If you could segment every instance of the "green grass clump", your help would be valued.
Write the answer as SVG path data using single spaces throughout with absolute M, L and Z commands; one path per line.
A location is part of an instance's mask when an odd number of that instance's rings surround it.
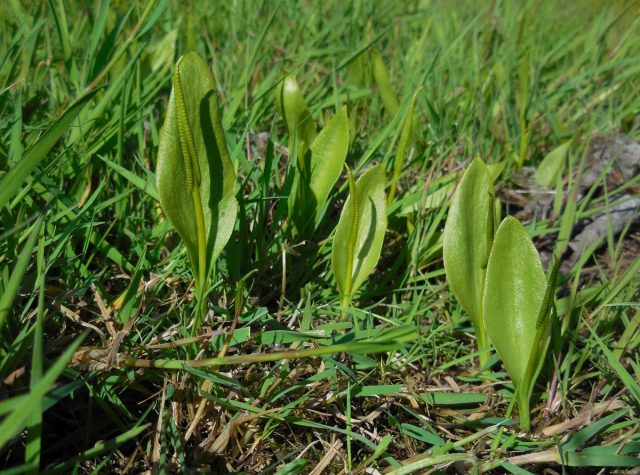
M 180 2 L 173 0 L 11 2 L 0 3 L 0 468 L 13 473 L 115 473 L 208 471 L 212 473 L 364 473 L 367 468 L 395 474 L 459 468 L 482 473 L 537 473 L 563 465 L 584 474 L 605 467 L 637 467 L 640 442 L 638 432 L 640 396 L 637 223 L 608 233 L 572 260 L 570 242 L 589 219 L 612 210 L 639 189 L 637 179 L 615 185 L 607 167 L 583 190 L 581 179 L 590 169 L 589 137 L 622 133 L 638 141 L 640 49 L 638 2 L 589 0 L 577 7 L 560 1 L 301 2 Z M 457 182 L 476 156 L 487 164 L 502 216 L 517 215 L 541 255 L 563 255 L 546 355 L 530 400 L 531 433 L 518 431 L 513 382 L 492 350 L 476 351 L 476 328 L 448 285 L 443 264 L 443 230 Z M 226 246 L 206 261 L 205 275 L 176 229 L 155 178 L 177 60 L 190 51 L 205 59 L 220 114 L 215 144 L 225 144 L 237 178 L 226 198 L 238 204 Z M 371 274 L 358 274 L 358 288 L 341 289 L 332 271 L 332 251 L 349 191 L 342 162 L 359 178 L 383 171 L 386 225 L 380 257 Z M 336 115 L 342 124 L 339 163 L 314 206 L 296 196 L 312 178 L 299 168 L 320 154 L 318 140 Z M 286 80 L 296 79 L 298 114 L 293 120 L 278 102 Z M 540 194 L 554 197 L 541 212 L 529 198 Z M 365 254 L 345 232 L 344 249 Z M 197 92 L 193 84 L 182 84 L 184 95 Z

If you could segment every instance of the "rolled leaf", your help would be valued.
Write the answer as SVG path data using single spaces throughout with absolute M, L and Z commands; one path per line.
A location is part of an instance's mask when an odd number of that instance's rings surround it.
M 488 226 L 490 209 L 493 205 L 493 190 L 491 174 L 482 160 L 475 158 L 464 174 L 454 195 L 444 230 L 443 243 L 444 266 L 450 288 L 465 311 L 469 314 L 475 329 L 480 350 L 486 350 L 487 345 L 483 322 L 482 300 L 484 289 L 484 277 L 488 254 L 489 232 Z
M 297 137 L 298 151 L 300 161 L 313 142 L 317 134 L 316 130 L 316 126 L 294 75 L 287 75 L 283 80 L 278 90 L 277 99 L 277 105 L 283 117 L 290 139 L 290 144 L 293 144 L 293 136 Z
M 379 260 L 387 224 L 387 205 L 385 193 L 385 175 L 382 163 L 368 170 L 354 185 L 351 178 L 350 194 L 344 205 L 336 230 L 332 248 L 332 269 L 338 285 L 339 290 L 343 298 L 350 299 L 373 270 Z
M 292 191 L 288 199 L 289 213 L 297 233 L 303 233 L 312 227 L 319 218 L 321 214 L 330 192 L 340 175 L 347 154 L 349 142 L 349 122 L 346 107 L 342 107 L 326 125 L 317 136 L 311 145 L 309 153 L 305 154 L 303 161 L 296 169 Z
M 510 376 L 516 389 L 529 388 L 532 382 L 525 379 L 537 332 L 537 324 L 545 295 L 547 283 L 538 252 L 526 230 L 515 217 L 506 217 L 500 225 L 496 234 L 487 268 L 483 306 L 484 310 L 484 324 L 488 335 Z M 532 357 L 541 358 L 540 353 L 535 351 Z
M 189 53 L 179 59 L 174 76 L 173 85 L 164 125 L 161 132 L 157 168 L 157 183 L 160 202 L 166 215 L 185 242 L 196 276 L 204 274 L 198 262 L 203 262 L 200 249 L 206 249 L 204 276 L 231 236 L 237 212 L 237 203 L 234 196 L 235 172 L 224 137 L 216 93 L 216 83 L 206 63 L 195 53 Z M 199 233 L 198 218 L 203 217 L 205 243 Z

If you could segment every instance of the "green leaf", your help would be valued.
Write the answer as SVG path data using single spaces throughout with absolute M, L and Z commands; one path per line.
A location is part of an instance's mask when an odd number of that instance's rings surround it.
M 373 78 L 379 90 L 384 107 L 388 114 L 393 117 L 398 111 L 400 107 L 399 102 L 393 89 L 385 66 L 380 53 L 376 48 L 372 53 L 372 66 Z
M 424 442 L 433 446 L 440 447 L 445 445 L 445 442 L 440 436 L 422 428 L 408 423 L 401 424 L 401 429 L 402 433 L 417 440 Z
M 588 425 L 569 437 L 565 443 L 561 445 L 562 452 L 576 452 L 584 444 L 593 438 L 603 430 L 628 413 L 630 409 L 623 408 L 597 421 L 591 421 Z
M 604 354 L 611 370 L 616 373 L 619 379 L 624 385 L 628 391 L 635 400 L 636 403 L 640 403 L 640 385 L 636 379 L 629 373 L 625 367 L 609 348 L 606 343 L 602 340 L 590 325 L 586 325 L 592 336 L 597 343 Z
M 637 453 L 633 455 L 625 455 L 619 454 L 620 447 L 614 446 L 602 446 L 598 447 L 589 447 L 579 452 L 570 452 L 563 455 L 565 465 L 575 467 L 596 467 L 600 468 L 607 467 L 640 467 L 640 459 Z
M 586 426 L 572 436 L 560 447 L 563 463 L 569 466 L 626 467 L 640 467 L 640 459 L 633 443 L 625 444 L 624 443 L 602 446 L 595 446 L 582 448 L 580 447 L 630 411 L 626 407 Z
M 43 136 L 24 156 L 21 160 L 12 167 L 0 181 L 0 208 L 3 208 L 30 174 L 47 155 L 53 147 L 62 136 L 83 108 L 91 99 L 97 91 L 93 91 L 84 95 L 74 102 L 51 127 L 47 130 Z
M 385 178 L 384 167 L 380 164 L 368 170 L 355 184 L 349 187 L 351 192 L 345 203 L 337 226 L 332 248 L 332 269 L 343 299 L 350 299 L 373 270 L 379 260 L 387 224 L 386 215 Z
M 222 127 L 216 91 L 216 83 L 206 63 L 196 53 L 189 53 L 178 60 L 164 125 L 161 132 L 157 170 L 157 185 L 161 205 L 167 217 L 184 240 L 195 271 L 195 276 L 206 274 L 231 236 L 237 212 L 237 203 L 234 195 L 235 171 L 230 157 Z M 204 219 L 204 244 L 199 227 L 199 215 Z M 202 249 L 206 249 L 206 269 L 202 271 Z
M 381 396 L 385 395 L 401 393 L 403 388 L 402 384 L 391 384 L 389 385 L 370 385 L 352 389 L 351 396 L 356 397 L 364 397 Z
M 288 200 L 289 214 L 298 233 L 303 233 L 319 219 L 330 192 L 339 177 L 347 154 L 349 142 L 349 123 L 346 107 L 342 107 L 326 125 L 311 144 L 310 153 L 305 154 L 302 163 L 296 169 L 292 191 Z
M 536 343 L 537 322 L 546 292 L 547 283 L 538 252 L 526 230 L 516 218 L 509 216 L 503 220 L 497 231 L 487 266 L 483 305 L 485 329 L 498 354 L 502 360 L 519 394 L 519 406 L 521 410 L 521 422 L 523 417 L 523 411 L 528 411 L 528 400 L 535 373 L 527 380 L 527 370 L 531 357 L 539 360 L 542 356 L 541 352 L 533 350 Z
M 482 160 L 475 158 L 464 174 L 454 195 L 444 230 L 443 243 L 444 266 L 450 288 L 463 308 L 469 315 L 476 332 L 479 351 L 486 351 L 488 347 L 483 322 L 482 300 L 484 291 L 484 278 L 488 252 L 488 218 L 493 202 L 492 198 L 493 190 L 491 174 Z M 481 356 L 481 365 L 485 361 L 487 354 Z
M 293 138 L 297 136 L 298 154 L 298 160 L 302 160 L 306 152 L 313 142 L 317 134 L 316 130 L 316 126 L 294 75 L 287 75 L 283 80 L 278 90 L 277 97 L 277 106 L 284 119 L 285 125 L 290 138 L 290 153 L 292 153 Z
M 562 171 L 566 162 L 567 153 L 572 142 L 572 139 L 560 145 L 547 154 L 539 165 L 535 173 L 534 178 L 537 184 L 545 188 L 552 188 L 561 174 Z

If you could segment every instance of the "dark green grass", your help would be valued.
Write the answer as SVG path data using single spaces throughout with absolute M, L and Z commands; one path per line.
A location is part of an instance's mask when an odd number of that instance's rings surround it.
M 637 466 L 640 395 L 637 224 L 616 237 L 611 233 L 560 276 L 557 329 L 550 358 L 534 392 L 531 434 L 519 434 L 509 407 L 513 389 L 496 356 L 488 368 L 478 369 L 472 325 L 447 288 L 441 257 L 442 231 L 457 174 L 476 156 L 503 167 L 496 185 L 500 191 L 519 188 L 511 178 L 521 162 L 534 168 L 551 149 L 578 134 L 559 190 L 569 198 L 550 219 L 528 215 L 527 225 L 542 250 L 564 249 L 577 222 L 616 204 L 620 190 L 602 189 L 606 173 L 583 198 L 574 190 L 590 136 L 623 132 L 637 139 L 640 98 L 640 10 L 635 2 L 434 1 L 414 2 L 192 2 L 80 2 L 11 0 L 0 4 L 0 323 L 0 466 L 10 473 L 48 471 L 62 473 L 180 472 L 309 473 L 335 448 L 323 473 L 363 472 L 366 467 L 414 472 L 438 468 L 454 474 L 454 466 L 503 473 L 538 473 L 547 468 L 585 473 L 607 466 Z M 415 146 L 401 174 L 380 264 L 359 292 L 347 322 L 339 323 L 339 298 L 330 270 L 331 235 L 347 192 L 343 179 L 333 191 L 322 223 L 310 240 L 294 241 L 283 224 L 286 217 L 287 138 L 272 93 L 286 70 L 296 74 L 314 118 L 323 125 L 340 104 L 348 105 L 354 127 L 347 162 L 358 173 L 381 160 L 387 165 L 389 184 L 405 110 L 416 88 Z M 234 234 L 217 265 L 215 282 L 209 291 L 210 315 L 197 340 L 189 327 L 196 311 L 186 251 L 159 208 L 154 174 L 159 131 L 164 118 L 175 60 L 192 49 L 208 60 L 217 79 L 230 152 L 237 168 L 240 209 Z M 374 47 L 380 51 L 401 106 L 397 115 L 389 115 L 370 76 L 358 77 L 356 66 Z M 317 349 L 318 355 L 337 343 L 339 352 L 289 360 L 265 361 L 272 352 Z M 201 396 L 211 401 L 206 414 L 188 442 L 184 437 Z M 230 360 L 195 363 L 218 355 L 235 314 L 239 319 L 229 350 Z M 544 436 L 544 428 L 575 420 L 565 431 Z M 214 381 L 211 392 L 199 393 L 204 380 Z M 521 211 L 516 204 L 504 204 L 503 214 Z

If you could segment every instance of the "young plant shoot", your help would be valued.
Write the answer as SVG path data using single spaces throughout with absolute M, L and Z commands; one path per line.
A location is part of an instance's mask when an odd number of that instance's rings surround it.
M 486 332 L 503 362 L 510 376 L 514 386 L 514 395 L 519 409 L 520 427 L 526 431 L 530 431 L 530 416 L 529 405 L 534 383 L 541 369 L 549 342 L 549 317 L 552 307 L 557 275 L 558 263 L 555 259 L 548 283 L 545 276 L 538 252 L 522 224 L 515 217 L 506 217 L 499 226 L 488 262 L 483 302 L 484 322 Z
M 483 322 L 483 308 L 482 303 L 487 262 L 494 233 L 494 207 L 492 177 L 487 167 L 482 160 L 477 157 L 466 171 L 454 195 L 444 230 L 443 245 L 444 266 L 450 288 L 463 309 L 469 314 L 475 330 L 479 353 L 480 367 L 485 366 L 488 358 L 489 344 Z
M 277 91 L 277 106 L 284 120 L 289 138 L 289 149 L 292 154 L 294 150 L 296 151 L 298 164 L 303 160 L 307 151 L 317 135 L 315 123 L 305 101 L 295 77 L 296 76 L 290 74 L 283 79 Z
M 196 53 L 188 53 L 178 60 L 173 78 L 173 84 L 159 146 L 157 170 L 157 183 L 161 205 L 167 217 L 185 242 L 192 267 L 199 304 L 193 331 L 198 331 L 207 310 L 205 297 L 208 278 L 214 262 L 231 236 L 237 212 L 237 203 L 234 196 L 235 172 L 224 137 L 216 93 L 216 83 L 206 63 Z
M 341 298 L 342 316 L 343 318 L 354 294 L 373 270 L 379 260 L 387 224 L 387 205 L 385 191 L 386 177 L 381 163 L 368 170 L 356 183 L 350 170 L 347 166 L 349 189 L 349 195 L 343 207 L 336 229 L 332 247 L 332 269 L 337 282 Z
M 349 143 L 349 122 L 346 107 L 341 107 L 311 143 L 309 151 L 302 156 L 298 156 L 293 185 L 288 201 L 289 216 L 292 222 L 294 234 L 303 235 L 313 231 L 323 211 L 330 192 L 338 179 L 347 155 Z

